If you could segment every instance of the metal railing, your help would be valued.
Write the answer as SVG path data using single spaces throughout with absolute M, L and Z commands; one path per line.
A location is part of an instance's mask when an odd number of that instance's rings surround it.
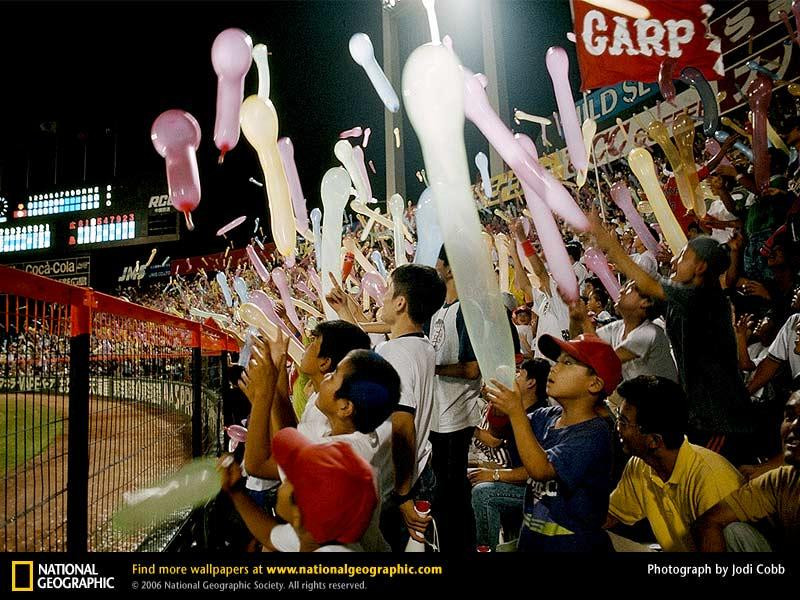
M 122 533 L 111 528 L 111 516 L 125 493 L 174 472 L 194 457 L 221 453 L 223 441 L 221 397 L 228 351 L 236 351 L 235 342 L 216 328 L 172 316 L 88 289 L 72 286 L 0 266 L 0 453 L 0 466 L 3 470 L 2 529 L 0 551 L 122 551 L 138 549 L 146 539 L 148 548 L 157 547 L 152 538 L 160 534 L 154 529 Z

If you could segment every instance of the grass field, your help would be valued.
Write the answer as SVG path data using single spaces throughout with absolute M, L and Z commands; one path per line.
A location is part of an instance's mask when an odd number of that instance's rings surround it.
M 59 411 L 45 406 L 37 406 L 33 403 L 23 402 L 15 403 L 12 397 L 7 397 L 0 407 L 0 462 L 0 470 L 3 474 L 39 454 L 57 437 L 61 435 L 63 428 L 63 421 Z

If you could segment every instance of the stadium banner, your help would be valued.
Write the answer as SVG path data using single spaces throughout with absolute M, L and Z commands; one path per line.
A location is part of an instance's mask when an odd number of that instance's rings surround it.
M 649 9 L 650 19 L 634 19 L 589 3 L 572 0 L 572 7 L 576 39 L 576 47 L 581 78 L 581 90 L 590 90 L 630 80 L 649 82 L 657 82 L 660 65 L 665 59 L 674 58 L 676 62 L 675 73 L 688 66 L 698 68 L 709 81 L 723 76 L 720 40 L 712 34 L 707 21 L 713 10 L 706 0 L 637 0 L 637 4 Z

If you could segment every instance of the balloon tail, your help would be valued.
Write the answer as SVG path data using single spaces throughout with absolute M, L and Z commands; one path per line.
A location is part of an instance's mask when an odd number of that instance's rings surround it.
M 194 224 L 192 220 L 191 213 L 188 211 L 184 211 L 184 214 L 186 222 L 187 229 L 190 231 L 194 231 Z
M 225 155 L 226 154 L 228 150 L 227 146 L 223 146 L 220 151 L 220 154 L 218 160 L 218 164 L 223 164 Z

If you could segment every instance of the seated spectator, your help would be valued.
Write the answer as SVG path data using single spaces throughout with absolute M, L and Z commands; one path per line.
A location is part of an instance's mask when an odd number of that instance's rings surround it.
M 596 335 L 613 346 L 621 362 L 623 380 L 630 380 L 640 375 L 652 375 L 678 381 L 678 376 L 668 339 L 662 328 L 652 322 L 659 315 L 658 308 L 650 298 L 641 295 L 633 282 L 629 281 L 621 290 L 619 299 L 615 306 L 622 319 L 615 321 L 596 330 Z M 576 336 L 582 333 L 595 333 L 594 324 L 587 314 L 587 306 L 580 301 L 570 305 L 570 335 Z
M 487 406 L 484 420 L 475 434 L 474 443 L 482 448 L 491 462 L 482 464 L 468 475 L 472 486 L 472 504 L 476 522 L 476 542 L 478 546 L 488 546 L 493 549 L 498 543 L 501 524 L 507 540 L 517 538 L 522 519 L 522 504 L 528 475 L 519 456 L 507 418 L 493 416 L 491 407 Z M 530 416 L 534 411 L 548 406 L 546 389 L 550 366 L 545 359 L 530 359 L 524 361 L 517 370 L 516 383 L 520 391 L 525 412 Z
M 611 549 L 609 537 L 602 529 L 607 514 L 612 464 L 611 432 L 604 419 L 598 416 L 597 412 L 605 397 L 613 392 L 621 379 L 621 364 L 611 346 L 594 336 L 580 336 L 577 340 L 567 341 L 547 335 L 540 340 L 540 350 L 556 362 L 548 378 L 547 393 L 559 405 L 526 414 L 518 385 L 510 389 L 493 379 L 487 387 L 487 395 L 493 407 L 509 417 L 516 446 L 529 478 L 523 505 L 523 522 L 518 545 L 519 551 L 582 551 L 607 552 Z
M 616 320 L 607 310 L 610 302 L 610 297 L 607 291 L 602 285 L 598 286 L 594 285 L 587 293 L 584 297 L 589 317 L 596 327 L 602 327 Z
M 278 491 L 276 514 L 286 522 L 298 544 L 296 552 L 338 552 L 359 551 L 360 547 L 355 545 L 362 536 L 373 517 L 378 501 L 374 487 L 372 471 L 368 463 L 343 441 L 315 445 L 296 430 L 289 428 L 278 432 L 273 440 L 273 450 L 277 463 L 286 476 Z M 255 537 L 268 549 L 279 545 L 273 542 L 281 529 L 277 519 L 263 511 L 241 488 L 241 469 L 229 456 L 220 461 L 222 488 L 231 498 L 234 505 Z
M 751 481 L 732 493 L 701 516 L 695 524 L 694 533 L 697 545 L 703 552 L 719 552 L 727 550 L 754 550 L 753 546 L 737 546 L 730 541 L 727 527 L 737 522 L 754 523 L 768 517 L 779 529 L 780 538 L 775 544 L 777 550 L 796 554 L 800 549 L 800 393 L 794 392 L 787 401 L 781 430 L 784 446 L 784 458 L 786 465 L 769 471 Z M 766 549 L 762 541 L 761 550 Z M 761 541 L 755 537 L 754 542 Z
M 782 366 L 787 365 L 792 379 L 800 375 L 800 312 L 789 317 L 778 332 L 768 350 L 767 355 L 760 361 L 747 384 L 747 388 L 751 395 L 754 394 L 775 377 Z
M 607 529 L 620 522 L 629 526 L 643 519 L 647 519 L 662 549 L 669 552 L 695 550 L 689 527 L 700 515 L 743 483 L 742 475 L 719 454 L 688 442 L 685 438 L 687 426 L 687 407 L 685 393 L 676 382 L 661 377 L 639 376 L 620 385 L 617 391 L 622 400 L 617 420 L 617 430 L 626 452 L 632 456 L 625 468 L 620 481 L 610 498 Z
M 521 352 L 525 358 L 533 358 L 534 353 L 533 349 L 534 339 L 534 332 L 531 323 L 531 310 L 529 306 L 525 305 L 516 308 L 513 314 L 514 322 L 520 340 Z

